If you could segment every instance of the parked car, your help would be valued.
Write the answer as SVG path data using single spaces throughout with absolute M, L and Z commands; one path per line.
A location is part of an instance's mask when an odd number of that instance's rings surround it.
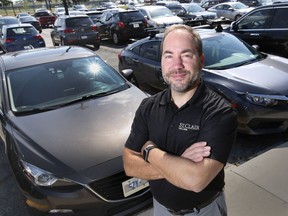
M 46 27 L 50 27 L 48 26 L 53 25 L 56 19 L 56 18 L 53 14 L 48 11 L 44 11 L 40 10 L 41 11 L 35 12 L 34 16 L 40 23 L 42 28 Z
M 45 47 L 46 45 L 44 40 L 40 34 L 35 27 L 30 24 L 15 24 L 11 25 L 3 25 L 0 40 L 0 44 L 1 48 L 4 53 L 8 52 L 12 52 L 20 50 L 31 49 Z
M 88 44 L 93 45 L 95 49 L 99 49 L 100 45 L 100 37 L 96 27 L 89 16 L 85 15 L 69 16 L 71 15 L 64 15 L 57 17 L 53 29 L 50 33 L 51 39 L 54 46 L 61 45 L 86 45 Z
M 57 18 L 57 16 L 65 14 L 65 8 L 63 7 L 56 7 L 54 10 L 54 14 Z
M 147 95 L 131 84 L 116 71 L 91 50 L 77 46 L 65 46 L 61 47 L 37 49 L 1 56 L 1 125 L 0 136 L 5 148 L 6 154 L 29 209 L 33 215 L 45 215 L 57 215 L 80 215 L 84 214 L 104 216 L 119 215 L 128 215 L 146 206 L 151 205 L 152 199 L 147 181 L 126 176 L 123 168 L 122 157 L 123 146 L 128 137 L 135 112 L 140 103 Z
M 99 21 L 100 18 L 103 13 L 103 11 L 87 11 L 86 14 L 87 15 L 91 18 L 94 24 L 98 23 L 96 22 Z
M 196 3 L 182 3 L 181 6 L 184 10 L 177 14 L 180 17 L 184 20 L 185 24 L 192 26 L 208 24 L 207 23 L 208 20 L 213 20 L 217 18 L 217 16 L 215 12 L 211 12 L 207 11 L 200 6 Z
M 233 34 L 247 42 L 252 45 L 258 45 L 260 51 L 282 56 L 288 58 L 288 48 L 287 44 L 288 38 L 288 3 L 279 3 L 275 4 L 269 5 L 255 8 L 254 10 L 248 13 L 235 22 L 232 22 L 230 26 L 223 30 Z
M 153 29 L 158 32 L 163 32 L 165 29 L 167 27 L 174 24 L 182 24 L 184 23 L 183 19 L 182 19 L 176 15 L 174 15 L 172 11 L 167 8 L 166 6 L 154 5 L 147 5 L 149 6 L 144 6 L 138 9 L 144 16 L 147 19 L 148 23 L 148 28 Z
M 31 16 L 30 13 L 26 12 L 20 12 L 22 13 L 17 13 L 16 16 L 17 19 L 21 18 L 19 17 L 27 16 Z
M 146 37 L 148 34 L 147 30 L 148 26 L 147 21 L 143 15 L 139 10 L 133 10 L 113 9 L 103 10 L 103 13 L 96 24 L 98 30 L 100 34 L 101 39 L 112 39 L 115 44 L 120 44 L 128 41 L 131 39 L 137 39 Z
M 1 33 L 3 25 L 18 24 L 20 23 L 18 19 L 16 17 L 12 16 L 1 16 L 0 19 L 0 33 Z
M 72 10 L 83 11 L 85 12 L 88 11 L 88 10 L 85 5 L 73 5 L 72 8 Z
M 228 19 L 232 21 L 234 21 L 240 18 L 240 17 L 254 9 L 253 7 L 249 7 L 246 5 L 240 2 L 224 2 L 226 3 L 221 3 L 213 6 L 208 9 L 207 11 L 214 12 L 217 14 L 217 17 L 223 17 Z
M 231 34 L 224 32 L 217 32 L 213 29 L 197 29 L 203 41 L 203 49 L 205 57 L 204 66 L 201 74 L 202 78 L 207 85 L 216 92 L 225 97 L 238 112 L 239 132 L 249 134 L 265 134 L 283 132 L 288 129 L 288 59 L 276 56 L 268 55 L 261 53 L 251 46 Z M 141 89 L 151 94 L 154 94 L 168 87 L 163 79 L 161 69 L 161 59 L 160 44 L 164 34 L 159 34 L 154 37 L 148 37 L 127 46 L 119 53 L 119 71 L 124 74 L 133 71 L 129 79 Z
M 40 33 L 42 33 L 42 28 L 40 23 L 34 16 L 30 16 L 30 15 L 28 16 L 21 16 L 18 18 L 20 23 L 29 23 L 35 27 L 39 32 Z

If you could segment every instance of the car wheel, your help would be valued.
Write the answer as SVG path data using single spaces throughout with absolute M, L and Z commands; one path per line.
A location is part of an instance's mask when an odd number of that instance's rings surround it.
M 135 85 L 135 86 L 139 88 L 138 82 L 137 81 L 133 75 L 130 80 L 131 83 Z
M 55 41 L 54 37 L 51 37 L 53 46 L 58 46 L 58 45 Z
M 60 42 L 61 47 L 62 46 L 65 46 L 65 43 L 63 39 L 61 37 Z
M 93 44 L 94 47 L 97 51 L 100 47 L 100 43 L 97 42 Z
M 120 43 L 120 39 L 118 34 L 114 32 L 112 34 L 112 39 L 114 43 L 114 44 L 119 45 Z
M 235 17 L 235 21 L 239 19 L 241 16 L 242 15 L 236 15 Z

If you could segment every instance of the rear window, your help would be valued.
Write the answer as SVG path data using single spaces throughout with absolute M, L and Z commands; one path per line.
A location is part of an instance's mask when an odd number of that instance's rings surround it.
M 37 17 L 44 16 L 49 16 L 51 15 L 47 12 L 38 12 L 34 14 L 36 15 L 34 16 L 39 16 Z
M 11 28 L 7 29 L 7 36 L 11 37 L 12 36 L 30 35 L 34 35 L 38 33 L 37 32 L 33 27 L 19 27 L 17 28 Z
M 69 27 L 80 27 L 91 26 L 93 24 L 91 19 L 87 17 L 76 17 L 78 18 L 74 18 L 66 19 L 66 26 Z
M 120 18 L 122 21 L 137 20 L 141 19 L 145 19 L 142 13 L 138 11 L 134 11 L 132 12 L 128 12 L 120 13 Z

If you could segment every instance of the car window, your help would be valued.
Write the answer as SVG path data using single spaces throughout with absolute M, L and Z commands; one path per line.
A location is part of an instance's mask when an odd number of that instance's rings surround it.
M 82 27 L 89 26 L 93 24 L 91 19 L 87 17 L 76 17 L 78 18 L 74 18 L 66 19 L 66 26 L 69 27 Z
M 19 27 L 17 28 L 11 28 L 7 29 L 7 36 L 11 37 L 12 36 L 30 35 L 32 35 L 37 34 L 36 30 L 32 27 Z
M 272 18 L 272 10 L 261 10 L 253 13 L 248 16 L 247 16 L 238 23 L 238 29 L 264 29 L 262 28 L 268 27 L 267 26 Z
M 160 51 L 159 49 L 160 45 L 159 47 L 159 42 L 148 42 L 150 43 L 145 43 L 140 47 L 139 52 L 140 56 L 141 56 L 150 60 L 154 60 L 155 61 L 159 60 L 159 55 Z
M 287 30 L 288 26 L 288 8 L 280 8 L 282 9 L 277 9 L 275 12 L 271 26 L 271 28 L 286 28 Z
M 143 17 L 143 16 L 140 12 L 136 11 L 134 12 L 124 13 L 120 13 L 120 19 L 125 22 L 126 21 L 138 19 L 142 19 Z

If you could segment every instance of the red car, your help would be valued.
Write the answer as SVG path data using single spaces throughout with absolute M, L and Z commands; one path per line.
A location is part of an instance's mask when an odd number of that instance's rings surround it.
M 56 18 L 53 14 L 48 12 L 49 11 L 39 11 L 34 14 L 34 16 L 40 23 L 42 28 L 46 27 L 50 27 L 48 26 L 53 25 L 56 19 Z

